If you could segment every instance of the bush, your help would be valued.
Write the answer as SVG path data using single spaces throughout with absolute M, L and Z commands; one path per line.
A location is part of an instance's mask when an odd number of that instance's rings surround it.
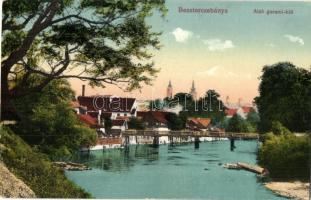
M 3 150 L 1 154 L 2 160 L 11 172 L 26 183 L 35 193 L 37 197 L 42 198 L 89 198 L 92 196 L 82 189 L 66 178 L 63 171 L 59 169 L 54 167 L 46 155 L 35 151 L 20 138 L 16 135 L 9 129 L 5 127 L 0 127 L 0 143 Z
M 306 180 L 310 177 L 309 164 L 309 156 L 311 149 L 310 136 L 298 137 L 292 134 L 281 135 L 277 136 L 271 133 L 266 135 L 265 141 L 259 151 L 258 158 L 259 164 L 263 166 L 269 170 L 271 178 L 280 179 L 295 179 Z
M 274 121 L 272 122 L 272 126 L 271 131 L 274 133 L 272 134 L 279 135 L 286 134 L 290 134 L 291 132 L 278 121 Z
M 235 114 L 228 122 L 228 124 L 226 128 L 226 131 L 230 132 L 243 133 L 256 132 L 256 128 L 252 126 L 252 124 L 245 120 L 237 114 Z
M 141 130 L 145 129 L 145 125 L 143 121 L 140 119 L 138 119 L 133 117 L 129 119 L 128 125 L 129 129 L 134 129 Z

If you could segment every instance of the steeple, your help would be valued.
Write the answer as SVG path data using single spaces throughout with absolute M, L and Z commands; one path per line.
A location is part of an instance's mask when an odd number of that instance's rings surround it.
M 173 96 L 173 88 L 171 82 L 171 80 L 169 80 L 169 83 L 167 89 L 167 98 L 172 98 Z
M 169 82 L 168 87 L 172 87 L 171 80 L 169 80 Z
M 191 90 L 195 90 L 194 79 L 192 82 L 192 86 Z
M 191 95 L 194 100 L 198 99 L 197 98 L 197 94 L 194 82 L 194 79 L 192 82 L 192 86 L 190 92 Z

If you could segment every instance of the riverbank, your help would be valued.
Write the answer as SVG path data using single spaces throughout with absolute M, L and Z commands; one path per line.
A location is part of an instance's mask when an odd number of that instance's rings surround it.
M 277 194 L 286 197 L 293 198 L 301 200 L 308 200 L 309 198 L 309 189 L 310 183 L 306 183 L 298 181 L 294 181 L 296 182 L 274 182 L 264 183 L 265 187 L 271 190 Z

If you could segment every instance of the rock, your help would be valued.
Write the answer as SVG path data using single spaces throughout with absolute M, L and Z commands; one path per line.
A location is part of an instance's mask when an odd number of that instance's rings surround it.
M 61 168 L 65 170 L 74 171 L 79 171 L 90 170 L 92 169 L 83 164 L 77 163 L 67 162 L 69 163 L 63 162 L 53 162 L 54 165 Z
M 21 180 L 19 179 L 6 168 L 3 163 L 0 162 L 0 197 L 11 198 L 35 198 L 36 196 L 34 192 Z

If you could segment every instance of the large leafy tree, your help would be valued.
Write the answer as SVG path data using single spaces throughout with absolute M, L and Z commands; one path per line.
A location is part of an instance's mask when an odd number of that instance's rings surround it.
M 271 130 L 272 122 L 278 121 L 291 131 L 305 131 L 311 129 L 311 71 L 301 68 L 299 68 L 292 64 L 287 62 L 282 62 L 269 66 L 265 66 L 262 71 L 261 82 L 259 88 L 260 96 L 256 98 L 256 103 L 258 107 L 260 118 L 260 129 L 265 132 Z
M 48 154 L 52 158 L 57 158 L 60 156 L 69 155 L 82 147 L 87 147 L 95 144 L 97 137 L 96 131 L 87 127 L 79 120 L 74 111 L 70 106 L 70 102 L 74 96 L 74 94 L 68 82 L 64 80 L 53 80 L 39 93 L 35 93 L 35 94 L 17 98 L 13 101 L 19 114 L 20 122 L 13 127 L 20 136 L 31 145 L 36 146 L 43 152 Z M 32 82 L 37 81 L 33 77 Z
M 103 86 L 107 84 L 115 84 L 121 87 L 119 83 L 125 83 L 123 88 L 128 90 L 139 88 L 143 82 L 149 85 L 156 72 L 149 60 L 152 56 L 148 50 L 152 48 L 158 49 L 160 46 L 158 38 L 160 33 L 152 31 L 145 21 L 156 8 L 161 14 L 165 14 L 164 0 L 144 0 L 140 1 L 132 0 L 53 0 L 49 1 L 35 0 L 30 1 L 26 0 L 8 0 L 3 2 L 2 35 L 1 91 L 2 95 L 2 113 L 8 110 L 12 98 L 18 97 L 42 90 L 51 80 L 65 78 L 76 78 L 88 81 L 93 86 Z M 32 87 L 24 87 L 33 74 L 40 76 L 42 80 Z

